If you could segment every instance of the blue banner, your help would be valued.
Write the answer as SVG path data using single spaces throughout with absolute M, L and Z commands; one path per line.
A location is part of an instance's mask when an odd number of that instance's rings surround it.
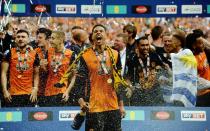
M 13 0 L 9 3 L 4 1 L 2 4 L 1 16 L 6 15 L 9 13 L 13 16 L 39 16 L 42 12 L 42 16 L 61 17 L 210 17 L 209 5 L 210 7 L 210 1 L 206 0 L 199 1 L 187 0 L 184 1 L 180 0 L 158 0 L 154 1 L 148 0 L 130 0 L 132 1 L 126 0 L 55 0 L 51 1 L 47 0 L 43 0 L 39 1 L 35 0 Z
M 164 131 L 206 131 L 210 129 L 210 108 L 195 108 L 173 107 L 126 107 L 126 117 L 122 119 L 122 130 L 125 131 L 155 131 L 153 130 Z M 5 131 L 11 131 L 15 130 L 20 131 L 69 131 L 73 130 L 70 125 L 71 125 L 73 120 L 75 116 L 79 111 L 79 107 L 39 107 L 37 108 L 0 108 L 0 130 Z M 85 123 L 83 125 L 80 130 L 83 131 Z

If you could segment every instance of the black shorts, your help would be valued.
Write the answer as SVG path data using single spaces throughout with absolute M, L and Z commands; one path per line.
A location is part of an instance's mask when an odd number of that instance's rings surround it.
M 30 100 L 30 95 L 14 95 L 10 96 L 12 97 L 12 102 L 6 102 L 5 100 L 4 106 L 9 107 L 34 107 L 36 103 L 32 103 Z
M 199 96 L 197 96 L 196 106 L 199 107 L 210 107 L 210 93 L 206 93 L 206 94 Z
M 86 117 L 86 121 L 85 130 L 88 131 L 93 131 L 91 130 L 96 131 L 119 131 L 123 130 L 121 128 L 121 118 L 120 111 L 118 110 L 111 110 L 113 111 L 108 111 L 96 113 L 88 113 Z
M 57 94 L 59 95 L 47 96 L 40 96 L 38 99 L 38 105 L 41 107 L 47 107 L 62 106 L 68 106 L 68 103 L 64 101 L 62 101 L 62 95 L 64 94 Z

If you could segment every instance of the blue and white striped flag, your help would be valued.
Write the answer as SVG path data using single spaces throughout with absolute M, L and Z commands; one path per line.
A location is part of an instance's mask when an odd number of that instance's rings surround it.
M 197 87 L 197 63 L 195 58 L 193 54 L 189 49 L 186 49 L 176 54 L 174 53 L 171 54 L 172 61 L 173 79 L 173 87 L 172 92 L 171 101 L 175 101 L 173 100 L 179 101 L 183 103 L 185 107 L 193 107 L 196 105 Z

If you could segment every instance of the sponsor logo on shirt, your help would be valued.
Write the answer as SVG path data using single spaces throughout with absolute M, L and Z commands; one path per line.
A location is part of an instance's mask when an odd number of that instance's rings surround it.
M 52 121 L 53 120 L 53 116 L 52 113 L 53 115 L 52 111 L 32 111 L 34 112 L 30 112 L 29 111 L 28 116 L 29 121 Z
M 51 9 L 50 5 L 40 4 L 34 4 L 32 5 L 31 6 L 31 12 L 34 13 L 38 13 L 45 12 L 50 13 L 51 11 Z
M 100 5 L 81 5 L 81 14 L 102 14 L 102 6 Z
M 76 5 L 56 5 L 56 13 L 59 14 L 76 14 L 77 10 Z
M 172 111 L 151 111 L 151 120 L 174 120 L 175 118 L 175 113 Z
M 147 14 L 151 13 L 151 6 L 145 5 L 134 5 L 136 6 L 132 6 L 132 13 L 139 14 Z
M 145 119 L 145 114 L 143 110 L 126 110 L 126 114 L 125 118 L 122 119 L 125 120 L 139 120 L 144 121 Z
M 182 5 L 181 10 L 182 14 L 202 14 L 202 5 Z
M 184 121 L 206 121 L 206 111 L 181 111 L 181 120 Z
M 77 116 L 75 115 L 81 111 L 77 110 L 67 110 L 65 111 L 59 111 L 59 121 L 73 121 L 75 116 Z
M 157 5 L 156 8 L 156 13 L 159 14 L 177 14 L 177 5 Z
M 125 5 L 107 5 L 106 8 L 106 13 L 109 14 L 127 14 L 127 6 Z
M 10 112 L 0 112 L 0 122 L 17 122 L 22 121 L 22 112 L 20 111 L 12 111 Z

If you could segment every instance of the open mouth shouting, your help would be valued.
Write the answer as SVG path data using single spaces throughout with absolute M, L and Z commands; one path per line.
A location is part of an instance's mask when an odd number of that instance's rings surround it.
M 96 36 L 96 40 L 97 42 L 101 42 L 102 38 L 102 34 L 101 36 L 100 34 Z

